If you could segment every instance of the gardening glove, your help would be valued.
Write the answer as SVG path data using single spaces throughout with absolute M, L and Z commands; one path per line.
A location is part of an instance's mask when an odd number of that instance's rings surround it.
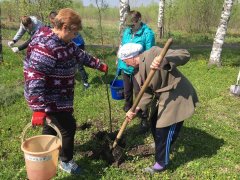
M 99 70 L 102 72 L 103 72 L 107 73 L 108 71 L 108 65 L 104 63 L 101 63 L 98 69 Z
M 43 126 L 45 120 L 47 116 L 48 115 L 44 112 L 40 112 L 36 111 L 37 112 L 33 112 L 32 118 L 31 123 L 32 121 L 32 126 Z
M 116 75 L 119 76 L 121 75 L 121 69 L 119 68 L 117 68 Z
M 18 47 L 15 47 L 11 48 L 14 53 L 18 53 L 19 51 Z
M 15 43 L 13 41 L 9 41 L 8 44 L 9 47 L 12 47 Z

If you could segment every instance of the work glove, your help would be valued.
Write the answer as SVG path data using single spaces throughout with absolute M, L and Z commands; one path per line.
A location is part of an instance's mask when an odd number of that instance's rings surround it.
M 18 53 L 19 51 L 18 47 L 15 47 L 11 48 L 14 53 Z
M 15 43 L 13 41 L 9 41 L 8 44 L 9 47 L 12 47 Z
M 121 69 L 119 68 L 117 68 L 116 75 L 119 76 L 121 75 Z
M 37 112 L 33 112 L 33 113 L 31 121 L 32 122 L 32 126 L 43 126 L 44 124 L 45 118 L 46 120 L 47 114 L 45 112 L 41 112 L 35 111 Z
M 103 72 L 107 73 L 108 71 L 108 65 L 104 63 L 101 63 L 98 69 L 99 70 L 102 72 Z

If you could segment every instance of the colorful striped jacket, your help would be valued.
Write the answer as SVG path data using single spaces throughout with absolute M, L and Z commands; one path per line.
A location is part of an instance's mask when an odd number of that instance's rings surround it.
M 86 52 L 82 50 L 78 47 L 73 42 L 65 43 L 55 34 L 52 31 L 49 27 L 42 27 L 37 31 L 33 37 L 31 42 L 28 47 L 26 56 L 24 62 L 24 75 L 25 81 L 24 94 L 30 108 L 34 111 L 57 112 L 63 111 L 72 112 L 73 110 L 74 87 L 75 75 L 76 66 L 78 63 L 83 64 L 91 68 L 98 69 L 101 63 L 100 60 L 90 55 Z

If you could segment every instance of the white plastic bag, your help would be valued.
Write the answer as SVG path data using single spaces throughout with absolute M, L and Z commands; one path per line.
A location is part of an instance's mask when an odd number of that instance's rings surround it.
M 235 85 L 231 85 L 230 88 L 230 93 L 237 96 L 240 96 L 240 86 L 239 82 L 240 78 L 240 71 L 239 71 L 236 84 Z

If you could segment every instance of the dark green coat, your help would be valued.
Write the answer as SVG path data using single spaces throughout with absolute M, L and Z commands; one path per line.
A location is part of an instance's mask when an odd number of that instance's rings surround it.
M 161 70 L 157 70 L 154 75 L 152 80 L 140 101 L 138 106 L 144 111 L 150 103 L 152 108 L 150 118 L 157 109 L 158 111 L 158 119 L 156 127 L 158 128 L 165 127 L 184 120 L 192 116 L 197 103 L 198 99 L 196 92 L 194 88 L 187 78 L 177 69 L 177 66 L 183 65 L 187 63 L 190 59 L 190 55 L 188 51 L 183 49 L 175 50 L 169 49 L 165 57 L 165 66 Z M 162 49 L 155 46 L 140 55 L 139 72 L 135 75 L 139 82 L 140 86 L 142 86 L 148 75 L 150 71 L 150 66 L 155 57 L 159 55 Z

